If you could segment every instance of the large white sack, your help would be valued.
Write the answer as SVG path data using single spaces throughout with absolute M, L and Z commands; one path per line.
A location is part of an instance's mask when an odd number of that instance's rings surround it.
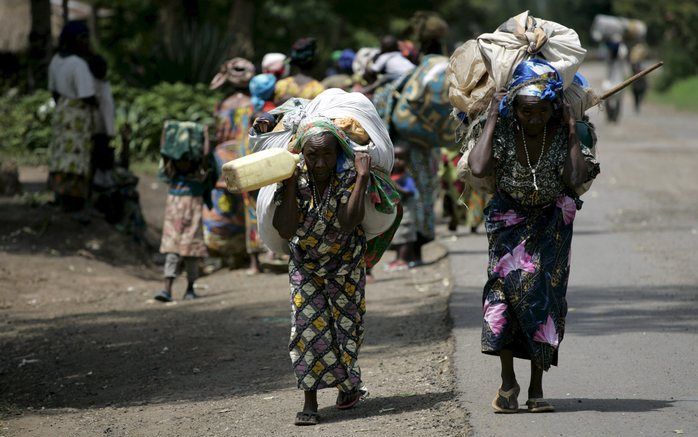
M 271 250 L 275 252 L 289 254 L 288 240 L 283 239 L 273 225 L 273 218 L 275 213 L 276 207 L 273 200 L 277 185 L 275 184 L 261 188 L 259 192 L 256 205 L 256 211 L 258 222 L 258 230 L 264 244 Z M 365 198 L 365 212 L 364 219 L 361 224 L 364 230 L 367 241 L 374 238 L 388 230 L 395 220 L 397 215 L 397 207 L 393 213 L 388 214 L 377 211 L 367 196 Z
M 256 204 L 256 210 L 258 227 L 258 231 L 265 245 L 274 252 L 290 254 L 288 240 L 283 239 L 273 225 L 273 218 L 275 213 L 276 207 L 274 203 L 274 194 L 278 185 L 274 184 L 261 188 L 258 194 Z
M 349 117 L 354 119 L 362 126 L 369 136 L 373 146 L 368 149 L 372 159 L 372 165 L 379 167 L 389 174 L 392 170 L 394 159 L 393 145 L 388 132 L 374 105 L 364 94 L 356 92 L 349 93 L 336 87 L 324 91 L 305 106 L 305 113 L 309 116 L 322 116 L 332 119 Z
M 387 173 L 391 172 L 394 159 L 393 145 L 388 132 L 371 101 L 364 95 L 360 93 L 349 93 L 336 87 L 326 90 L 310 101 L 297 100 L 295 106 L 285 112 L 281 111 L 275 113 L 285 113 L 282 122 L 287 130 L 262 134 L 250 133 L 252 148 L 255 152 L 270 148 L 287 147 L 301 121 L 307 117 L 323 116 L 331 119 L 346 118 L 352 118 L 360 124 L 370 137 L 371 143 L 368 148 L 351 143 L 354 148 L 363 151 L 368 151 L 372 158 L 372 165 L 380 168 Z
M 494 33 L 481 34 L 477 39 L 479 49 L 488 72 L 495 84 L 497 90 L 503 90 L 511 79 L 514 69 L 521 61 L 535 57 L 542 57 L 558 70 L 563 80 L 565 89 L 572 84 L 574 77 L 586 54 L 586 50 L 582 47 L 577 33 L 573 30 L 554 22 L 535 18 L 529 15 L 529 11 L 525 11 L 502 24 Z

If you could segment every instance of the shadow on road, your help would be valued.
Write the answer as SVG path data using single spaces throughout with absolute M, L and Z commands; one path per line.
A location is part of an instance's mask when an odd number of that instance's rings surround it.
M 570 310 L 567 316 L 568 333 L 573 335 L 598 336 L 614 334 L 622 332 L 651 332 L 698 333 L 698 320 L 695 316 L 698 312 L 698 287 L 675 285 L 664 286 L 587 288 L 571 286 L 566 294 Z M 463 329 L 480 328 L 482 321 L 482 287 L 456 287 L 450 303 L 454 317 L 454 327 Z
M 243 287 L 209 295 L 195 302 L 122 311 L 104 311 L 45 317 L 14 317 L 8 320 L 18 334 L 6 337 L 0 344 L 0 402 L 19 408 L 89 408 L 107 406 L 113 407 L 192 400 L 197 401 L 223 399 L 232 396 L 252 395 L 296 386 L 288 354 L 290 319 L 288 305 L 278 303 L 278 297 L 272 294 L 248 304 L 238 303 L 238 295 L 250 291 Z M 369 311 L 366 319 L 367 337 L 363 356 L 377 355 L 384 359 L 399 355 L 405 346 L 429 344 L 435 337 L 447 339 L 449 328 L 429 321 L 444 318 L 443 307 L 423 303 L 398 315 L 391 311 Z M 408 395 L 390 400 L 397 410 L 427 407 L 452 394 L 427 396 L 418 401 Z M 379 401 L 370 399 L 363 405 L 378 407 Z M 279 280 L 267 274 L 274 281 L 260 286 L 274 287 Z M 395 307 L 388 301 L 384 309 Z M 363 415 L 372 408 L 362 408 Z M 380 408 L 386 408 L 383 398 Z
M 610 413 L 621 412 L 644 412 L 657 411 L 662 409 L 671 407 L 675 401 L 640 399 L 609 399 L 567 398 L 565 399 L 552 399 L 548 400 L 556 407 L 556 413 L 564 413 L 585 411 L 606 412 Z
M 320 410 L 319 413 L 321 417 L 322 423 L 343 422 L 354 419 L 361 419 L 369 417 L 385 415 L 394 415 L 409 411 L 415 411 L 422 410 L 427 411 L 439 403 L 445 401 L 453 399 L 456 395 L 452 392 L 440 392 L 442 393 L 409 394 L 381 397 L 370 397 L 359 403 L 357 407 L 350 410 L 341 411 L 334 407 L 327 407 Z
M 698 312 L 698 287 L 674 285 L 639 287 L 612 287 L 598 288 L 570 287 L 567 294 L 571 310 L 568 314 L 567 321 L 569 332 L 575 335 L 607 335 L 625 332 L 698 333 L 698 321 L 695 316 Z

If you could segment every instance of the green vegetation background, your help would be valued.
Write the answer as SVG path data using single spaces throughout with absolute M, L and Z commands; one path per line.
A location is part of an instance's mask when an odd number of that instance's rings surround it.
M 578 31 L 585 46 L 594 49 L 588 34 L 593 17 L 600 13 L 643 19 L 648 25 L 648 41 L 657 57 L 667 62 L 661 76 L 655 83 L 657 88 L 653 99 L 687 109 L 697 109 L 698 85 L 698 35 L 694 30 L 698 17 L 698 1 L 690 0 L 450 0 L 435 1 L 415 0 L 352 1 L 330 0 L 232 0 L 89 0 L 94 6 L 110 8 L 110 17 L 97 19 L 93 39 L 96 50 L 108 59 L 117 108 L 117 128 L 127 121 L 133 128 L 131 149 L 136 158 L 154 158 L 157 154 L 162 123 L 167 119 L 183 119 L 213 124 L 212 112 L 219 95 L 209 90 L 206 84 L 217 71 L 222 61 L 236 54 L 247 56 L 258 64 L 264 54 L 271 51 L 288 52 L 291 43 L 298 37 L 312 35 L 318 39 L 319 57 L 316 74 L 322 77 L 332 50 L 348 47 L 376 46 L 381 35 L 389 33 L 408 38 L 409 19 L 416 10 L 438 11 L 450 24 L 449 44 L 451 48 L 483 32 L 491 31 L 505 19 L 527 9 L 537 16 L 557 21 Z M 15 79 L 3 80 L 0 87 L 0 156 L 22 156 L 24 160 L 42 162 L 50 136 L 50 116 L 52 108 L 48 91 L 39 90 L 29 93 L 20 74 Z

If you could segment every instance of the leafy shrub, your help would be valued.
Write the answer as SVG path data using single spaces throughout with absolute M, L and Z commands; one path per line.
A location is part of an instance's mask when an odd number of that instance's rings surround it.
M 113 145 L 121 148 L 121 139 L 117 132 L 126 122 L 132 129 L 130 148 L 133 157 L 139 159 L 158 157 L 161 131 L 164 121 L 170 119 L 199 122 L 212 127 L 215 121 L 213 110 L 218 98 L 217 94 L 201 84 L 192 86 L 179 83 L 161 83 L 147 90 L 118 85 L 113 86 L 114 97 L 116 105 L 116 118 L 117 136 Z M 49 91 L 41 90 L 29 95 L 20 95 L 16 92 L 12 91 L 0 97 L 0 154 L 5 155 L 43 157 L 51 139 L 51 130 L 50 121 L 54 106 Z
M 114 87 L 114 95 L 117 106 L 117 130 L 127 122 L 132 130 L 130 149 L 134 157 L 143 158 L 158 156 L 163 122 L 169 119 L 198 122 L 210 126 L 215 123 L 213 111 L 218 98 L 216 94 L 201 84 L 192 86 L 179 83 L 161 83 L 147 91 L 125 87 Z M 117 137 L 116 145 L 121 147 L 121 139 Z
M 49 92 L 44 90 L 38 91 L 30 95 L 19 95 L 15 88 L 0 97 L 0 152 L 4 155 L 19 155 L 42 154 L 48 146 L 51 135 L 50 119 L 53 109 L 53 101 Z

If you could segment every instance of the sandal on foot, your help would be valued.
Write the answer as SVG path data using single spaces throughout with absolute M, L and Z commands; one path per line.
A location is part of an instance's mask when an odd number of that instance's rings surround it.
M 196 291 L 192 290 L 187 290 L 183 297 L 183 300 L 193 300 L 199 298 L 199 295 L 194 292 Z
M 498 392 L 491 405 L 495 413 L 504 414 L 510 414 L 518 412 L 518 402 L 517 398 L 520 392 L 520 387 L 518 384 L 508 391 L 504 391 L 500 388 Z M 502 399 L 506 405 L 506 407 L 501 406 L 500 399 Z
M 542 398 L 530 398 L 526 403 L 529 412 L 534 413 L 554 412 L 555 410 L 554 406 L 547 401 Z
M 408 263 L 402 260 L 395 260 L 383 268 L 387 272 L 396 272 L 406 270 L 409 268 Z
M 317 412 L 306 412 L 302 411 L 297 413 L 294 423 L 294 425 L 299 426 L 309 426 L 318 425 L 320 416 Z
M 163 290 L 154 296 L 154 299 L 161 302 L 172 302 L 172 298 L 171 293 L 169 293 Z
M 355 389 L 350 392 L 346 394 L 353 394 L 353 397 L 343 403 L 340 403 L 340 399 L 342 392 L 340 392 L 340 395 L 337 400 L 336 407 L 337 409 L 344 410 L 349 409 L 355 406 L 362 398 L 362 393 L 360 389 Z M 365 394 L 368 394 L 367 390 Z
M 365 385 L 362 384 L 359 388 L 360 400 L 364 400 L 369 397 L 370 393 L 368 389 Z

